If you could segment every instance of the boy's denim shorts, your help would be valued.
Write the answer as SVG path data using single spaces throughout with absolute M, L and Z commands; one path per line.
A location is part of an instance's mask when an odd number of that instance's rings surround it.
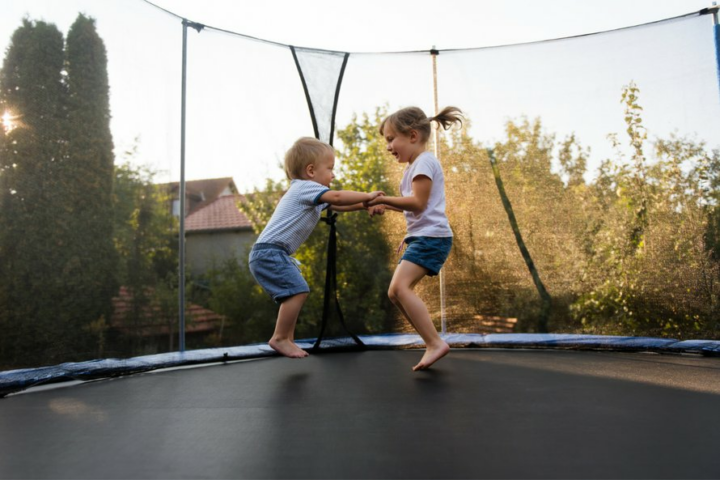
M 404 240 L 407 245 L 406 249 L 398 264 L 404 259 L 427 269 L 429 276 L 436 276 L 439 272 L 448 257 L 452 247 L 453 237 L 431 237 L 419 236 L 417 237 L 409 237 Z
M 261 243 L 253 245 L 249 257 L 249 269 L 256 281 L 272 298 L 276 303 L 280 303 L 284 300 L 299 293 L 306 293 L 310 291 L 308 284 L 302 276 L 297 261 L 291 257 L 282 247 L 272 244 Z

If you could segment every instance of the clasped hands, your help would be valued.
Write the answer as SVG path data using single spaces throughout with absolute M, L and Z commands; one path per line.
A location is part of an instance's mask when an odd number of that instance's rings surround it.
M 370 216 L 379 215 L 383 215 L 385 211 L 385 205 L 378 203 L 377 198 L 381 196 L 385 196 L 385 193 L 381 191 L 375 191 L 370 193 L 371 197 L 369 200 L 363 202 L 363 206 L 367 209 Z

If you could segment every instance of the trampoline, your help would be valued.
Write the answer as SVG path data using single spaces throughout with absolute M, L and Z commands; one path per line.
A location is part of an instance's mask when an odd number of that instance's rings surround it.
M 387 350 L 313 355 L 300 361 L 274 357 L 184 369 L 165 370 L 62 388 L 40 388 L 4 398 L 0 412 L 1 478 L 581 478 L 717 478 L 720 473 L 720 359 L 694 355 L 514 349 L 455 349 L 429 371 L 410 372 L 422 353 L 414 350 Z
M 385 288 L 340 278 L 341 299 L 353 304 L 346 328 L 338 298 L 337 243 L 334 215 L 323 219 L 331 228 L 324 267 L 325 242 L 315 245 L 313 295 L 323 295 L 306 315 L 319 338 L 297 342 L 304 348 L 324 347 L 303 360 L 278 357 L 266 344 L 185 350 L 185 217 L 179 215 L 178 307 L 178 352 L 139 356 L 153 349 L 113 350 L 105 342 L 105 317 L 91 317 L 98 341 L 81 354 L 64 345 L 78 362 L 0 372 L 0 479 L 256 478 L 720 478 L 720 340 L 595 336 L 571 333 L 491 334 L 495 320 L 534 331 L 576 332 L 610 331 L 604 323 L 565 324 L 550 316 L 550 290 L 567 313 L 583 293 L 585 314 L 601 317 L 611 310 L 592 310 L 598 292 L 611 307 L 637 312 L 622 302 L 644 288 L 644 301 L 678 322 L 655 325 L 668 337 L 680 326 L 696 325 L 676 336 L 688 338 L 701 327 L 717 339 L 717 283 L 708 282 L 720 269 L 697 239 L 704 235 L 703 196 L 688 198 L 689 224 L 673 217 L 684 206 L 668 208 L 656 232 L 645 225 L 652 250 L 639 241 L 627 258 L 637 260 L 635 283 L 613 296 L 612 260 L 602 261 L 603 246 L 614 255 L 615 243 L 593 245 L 593 225 L 573 202 L 587 158 L 574 133 L 602 156 L 608 156 L 607 135 L 628 128 L 640 139 L 644 130 L 623 123 L 618 97 L 634 96 L 635 80 L 641 87 L 651 133 L 674 140 L 676 131 L 698 136 L 698 147 L 685 161 L 710 161 L 696 152 L 716 147 L 720 106 L 717 91 L 720 32 L 717 7 L 639 26 L 569 38 L 493 47 L 402 52 L 342 52 L 281 44 L 193 22 L 146 2 L 116 2 L 105 16 L 109 42 L 117 71 L 144 72 L 142 77 L 112 86 L 118 98 L 130 99 L 132 115 L 114 117 L 148 135 L 143 154 L 175 166 L 177 145 L 181 144 L 178 212 L 185 212 L 185 112 L 187 107 L 189 173 L 226 172 L 245 157 L 270 166 L 279 153 L 250 151 L 255 144 L 282 150 L 298 137 L 313 134 L 331 144 L 340 131 L 379 107 L 421 103 L 429 113 L 432 99 L 463 107 L 475 122 L 439 142 L 447 167 L 458 247 L 444 271 L 449 278 L 423 287 L 452 351 L 428 371 L 410 371 L 422 355 L 420 339 L 379 313 L 383 304 L 360 304 L 358 298 L 385 298 Z M 515 142 L 519 152 L 501 157 L 505 127 L 534 133 L 526 118 L 542 116 L 546 129 L 573 136 L 563 144 L 567 180 L 548 169 L 553 155 L 533 157 L 524 150 L 550 151 L 550 144 Z M 41 316 L 22 309 L 31 302 L 18 301 L 12 319 L 41 319 L 56 332 L 43 332 L 51 348 L 64 333 L 88 330 L 67 328 L 49 307 Z M 441 78 L 411 86 L 389 81 L 377 72 L 404 71 L 409 77 L 426 78 L 432 64 Z M 8 320 L 2 334 L 22 340 L 37 333 Z M 32 356 L 20 341 L 11 345 L 17 362 Z M 272 316 L 238 325 L 259 331 Z M 163 283 L 153 277 L 136 290 L 149 292 Z M 77 288 L 68 304 L 94 297 Z M 343 328 L 323 332 L 335 314 Z M 258 112 L 251 126 L 236 112 Z M 395 246 L 392 224 L 379 231 Z M 626 120 L 642 108 L 628 101 Z M 65 308 L 49 292 L 44 304 Z M 260 342 L 258 335 L 238 336 L 244 342 Z M 47 274 L 53 285 L 64 285 L 62 278 Z M 138 58 L 157 68 L 145 73 Z M 145 310 L 137 309 L 135 320 L 146 320 Z M 249 303 L 241 321 L 260 303 Z M 49 365 L 30 361 L 11 367 Z M 518 222 L 508 199 L 516 201 Z M 375 277 L 382 265 L 364 276 Z

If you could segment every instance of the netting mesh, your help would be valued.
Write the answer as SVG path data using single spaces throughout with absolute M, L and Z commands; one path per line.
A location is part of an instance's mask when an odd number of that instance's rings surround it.
M 284 176 L 280 170 L 285 152 L 299 136 L 314 136 L 313 127 L 301 81 L 289 48 L 246 39 L 210 29 L 205 29 L 198 33 L 192 30 L 188 32 L 187 105 L 187 178 L 214 178 L 230 176 L 237 178 L 240 185 L 262 185 L 266 178 L 280 179 Z
M 445 51 L 438 57 L 440 100 L 442 104 L 462 104 L 474 121 L 473 136 L 485 140 L 497 141 L 504 138 L 504 121 L 524 117 L 541 119 L 546 130 L 561 135 L 575 134 L 585 146 L 592 146 L 592 156 L 597 161 L 614 156 L 607 134 L 624 132 L 626 127 L 619 102 L 621 89 L 633 81 L 641 90 L 644 122 L 652 136 L 663 137 L 674 131 L 684 135 L 693 135 L 712 143 L 718 123 L 718 95 L 715 77 L 714 46 L 710 17 L 697 15 L 638 27 L 582 37 L 523 45 L 465 51 Z
M 347 54 L 335 52 L 328 52 L 299 48 L 291 48 L 306 90 L 309 105 L 312 110 L 316 137 L 327 143 L 332 144 L 334 139 L 334 119 L 336 98 L 339 93 Z M 309 71 L 309 76 L 303 73 Z M 314 114 L 317 109 L 318 115 Z
M 448 215 L 455 235 L 453 251 L 443 271 L 444 302 L 438 278 L 427 278 L 417 287 L 437 325 L 452 333 L 529 332 L 539 331 L 717 338 L 720 227 L 717 211 L 720 134 L 720 102 L 714 34 L 710 15 L 690 15 L 644 26 L 567 39 L 512 46 L 438 52 L 437 61 L 438 104 L 461 107 L 467 118 L 462 127 L 441 133 L 437 148 L 446 175 Z M 188 184 L 188 251 L 204 253 L 188 259 L 188 348 L 265 342 L 273 330 L 276 310 L 245 269 L 247 252 L 286 186 L 281 165 L 285 152 L 299 136 L 315 136 L 332 143 L 338 151 L 337 188 L 397 193 L 402 170 L 385 152 L 377 127 L 382 116 L 404 106 L 417 105 L 430 115 L 434 110 L 432 57 L 429 52 L 372 54 L 294 48 L 208 28 L 188 31 L 186 161 Z M 107 48 L 111 123 L 115 160 L 112 240 L 118 257 L 113 270 L 75 273 L 92 285 L 93 276 L 113 275 L 118 292 L 105 300 L 105 314 L 84 316 L 86 289 L 52 289 L 37 279 L 63 285 L 74 271 L 61 243 L 43 241 L 34 229 L 9 228 L 18 219 L 40 226 L 44 217 L 23 216 L 16 174 L 27 164 L 22 182 L 36 182 L 30 167 L 48 160 L 27 152 L 44 138 L 23 136 L 40 125 L 31 115 L 16 111 L 14 85 L 9 75 L 14 51 L 22 53 L 23 42 L 9 40 L 22 21 L 2 32 L 7 48 L 2 80 L 2 108 L 18 118 L 12 129 L 6 120 L 1 139 L 3 232 L 0 236 L 0 259 L 5 273 L 0 281 L 1 330 L 0 366 L 29 366 L 109 356 L 126 356 L 174 350 L 177 346 L 177 183 L 179 176 L 182 21 L 143 3 L 107 2 L 104 8 L 67 3 L 57 27 L 66 34 L 80 9 L 96 19 L 97 32 Z M 348 328 L 356 334 L 413 332 L 387 299 L 386 290 L 399 255 L 395 250 L 405 234 L 403 217 L 388 213 L 382 219 L 347 213 L 338 217 L 337 293 Z M 314 338 L 319 332 L 323 311 L 328 229 L 322 222 L 297 255 L 312 291 L 298 323 L 296 338 Z M 10 246 L 19 242 L 39 255 L 56 256 L 63 268 L 11 270 Z M 81 245 L 97 239 L 79 226 L 77 234 L 61 238 Z M 61 117 L 63 145 L 76 143 L 73 125 Z M 53 312 L 53 295 L 71 298 L 72 311 Z M 60 204 L 74 183 L 49 184 Z M 48 293 L 42 310 L 29 308 L 40 289 Z M 343 336 L 343 330 L 331 321 L 326 334 Z M 543 310 L 542 287 L 551 297 L 550 311 Z M 51 22 L 52 12 L 30 12 Z M 54 81 L 65 82 L 70 74 L 58 72 Z M 61 235 L 62 220 L 56 229 L 42 236 Z M 57 210 L 73 217 L 72 206 Z M 23 100 L 40 105 L 39 96 Z

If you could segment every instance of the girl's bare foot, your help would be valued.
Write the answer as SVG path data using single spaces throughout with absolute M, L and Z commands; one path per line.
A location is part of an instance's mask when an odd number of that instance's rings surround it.
M 274 338 L 269 341 L 269 346 L 274 350 L 284 356 L 291 358 L 303 358 L 308 356 L 309 354 L 296 345 L 296 344 L 288 339 L 282 339 L 278 340 Z
M 413 371 L 428 369 L 430 366 L 443 357 L 448 353 L 450 349 L 449 345 L 445 342 L 441 340 L 441 342 L 436 345 L 427 345 L 426 351 L 421 360 L 414 368 L 413 366 Z

